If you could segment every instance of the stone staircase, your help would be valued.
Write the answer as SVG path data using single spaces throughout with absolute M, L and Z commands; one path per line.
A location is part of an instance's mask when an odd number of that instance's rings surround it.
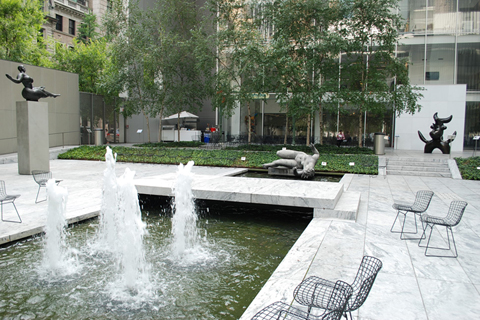
M 448 163 L 448 159 L 424 159 L 400 157 L 386 157 L 386 175 L 401 175 L 420 176 L 439 177 L 443 177 L 452 178 L 452 174 L 449 167 Z

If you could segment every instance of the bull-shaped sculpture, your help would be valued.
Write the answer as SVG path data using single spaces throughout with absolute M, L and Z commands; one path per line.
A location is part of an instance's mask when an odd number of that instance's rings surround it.
M 443 154 L 450 154 L 450 143 L 455 139 L 456 135 L 456 130 L 453 134 L 453 138 L 443 141 L 443 135 L 444 131 L 447 127 L 443 124 L 448 123 L 452 120 L 453 116 L 452 115 L 446 118 L 438 118 L 438 112 L 436 112 L 433 117 L 435 122 L 429 127 L 433 130 L 429 133 L 432 140 L 427 140 L 419 130 L 418 134 L 420 138 L 425 144 L 424 153 L 432 153 L 433 150 L 437 148 L 441 150 Z

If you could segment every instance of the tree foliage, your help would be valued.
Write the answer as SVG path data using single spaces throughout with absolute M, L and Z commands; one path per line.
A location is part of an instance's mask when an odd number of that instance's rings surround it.
M 276 94 L 277 100 L 292 119 L 306 118 L 308 127 L 315 110 L 319 112 L 319 128 L 323 128 L 322 115 L 325 109 L 354 108 L 359 117 L 359 137 L 363 128 L 362 115 L 366 112 L 380 114 L 392 109 L 396 112 L 414 112 L 420 108 L 417 102 L 421 89 L 410 85 L 405 62 L 394 56 L 401 18 L 396 12 L 397 0 L 335 0 L 329 1 L 307 0 L 277 0 L 265 1 L 257 0 L 218 1 L 212 0 L 212 7 L 218 26 L 217 36 L 219 52 L 218 57 L 216 106 L 221 107 L 230 115 L 239 104 L 248 104 L 248 92 L 253 93 L 270 90 Z M 307 128 L 307 138 L 311 134 Z
M 361 137 L 363 133 L 363 113 L 381 114 L 389 108 L 394 108 L 397 113 L 407 112 L 413 113 L 420 108 L 416 101 L 422 96 L 419 92 L 421 88 L 410 85 L 408 75 L 407 62 L 395 56 L 395 45 L 398 40 L 398 30 L 401 25 L 401 16 L 396 12 L 398 0 L 353 0 L 346 3 L 348 15 L 344 19 L 344 31 L 348 40 L 347 45 L 343 50 L 341 76 L 342 86 L 338 97 L 346 104 L 354 108 L 358 117 L 358 136 Z M 363 141 L 359 139 L 359 147 Z
M 87 44 L 76 39 L 73 40 L 73 48 L 68 47 L 60 43 L 57 43 L 55 53 L 53 57 L 54 67 L 60 70 L 76 73 L 79 75 L 79 90 L 85 92 L 100 94 L 104 93 L 100 85 L 100 81 L 109 62 L 108 49 L 108 45 L 105 39 L 101 38 L 96 40 L 91 39 Z
M 99 26 L 96 15 L 90 12 L 86 14 L 85 15 L 78 29 L 77 40 L 82 42 L 86 44 L 93 40 L 97 39 L 99 36 L 98 30 Z
M 217 76 L 214 105 L 221 110 L 224 115 L 231 115 L 239 104 L 247 106 L 246 123 L 249 143 L 251 141 L 252 133 L 252 115 L 250 104 L 255 99 L 264 99 L 272 87 L 271 81 L 274 80 L 272 73 L 273 69 L 269 60 L 270 55 L 268 46 L 265 45 L 265 40 L 262 30 L 261 20 L 257 6 L 250 1 L 244 0 L 237 1 L 218 1 L 211 4 L 216 18 L 214 22 L 218 25 L 217 36 Z
M 267 15 L 275 29 L 271 39 L 272 55 L 270 60 L 275 62 L 274 67 L 278 78 L 276 82 L 276 90 L 278 99 L 285 109 L 288 103 L 288 113 L 297 119 L 305 117 L 309 126 L 311 117 L 317 109 L 322 114 L 324 108 L 322 102 L 330 100 L 336 96 L 329 94 L 338 90 L 338 54 L 345 45 L 345 40 L 341 25 L 341 18 L 344 13 L 342 7 L 325 1 L 307 0 L 282 0 L 272 2 L 266 7 Z M 310 130 L 307 130 L 307 145 L 309 145 Z
M 112 63 L 104 78 L 104 87 L 113 92 L 125 92 L 127 96 L 125 108 L 126 115 L 141 113 L 146 117 L 148 134 L 150 140 L 149 117 L 155 117 L 159 114 L 161 119 L 166 111 L 178 113 L 184 110 L 194 112 L 202 106 L 203 101 L 208 95 L 208 88 L 207 84 L 213 65 L 208 65 L 208 59 L 199 59 L 198 57 L 213 56 L 205 53 L 199 54 L 204 50 L 208 50 L 206 36 L 202 31 L 198 16 L 198 8 L 189 0 L 163 0 L 155 3 L 155 6 L 146 10 L 139 10 L 137 3 L 130 2 L 126 8 L 120 0 L 113 3 L 113 9 L 106 19 L 107 36 L 111 41 Z
M 149 117 L 153 112 L 153 106 L 158 100 L 159 87 L 155 83 L 155 74 L 154 59 L 151 51 L 149 47 L 153 36 L 149 33 L 145 23 L 143 23 L 145 14 L 136 4 L 132 3 L 125 8 L 122 1 L 114 1 L 112 4 L 112 9 L 106 17 L 105 21 L 108 32 L 106 37 L 111 40 L 109 47 L 112 61 L 102 78 L 102 90 L 111 95 L 119 94 L 125 92 L 128 96 L 125 100 L 124 114 L 128 116 L 132 114 L 142 113 L 147 122 L 148 140 L 150 143 L 150 134 Z
M 41 66 L 50 66 L 49 55 L 40 32 L 44 20 L 44 15 L 42 10 L 43 0 L 2 0 L 0 3 L 0 59 L 21 62 Z

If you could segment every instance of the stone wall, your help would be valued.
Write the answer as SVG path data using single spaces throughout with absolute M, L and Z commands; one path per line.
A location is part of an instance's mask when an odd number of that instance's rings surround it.
M 48 102 L 49 118 L 49 146 L 53 147 L 67 145 L 78 145 L 80 140 L 78 75 L 71 73 L 45 68 L 37 67 L 24 64 L 27 74 L 34 79 L 34 86 L 44 86 L 48 92 L 61 94 L 61 97 L 41 99 L 40 102 Z M 5 77 L 5 74 L 10 74 L 14 79 L 19 72 L 17 68 L 21 63 L 0 60 L 0 69 L 2 72 L 0 83 L 0 154 L 17 153 L 16 101 L 26 101 L 21 95 L 23 84 L 15 84 Z
M 434 123 L 433 115 L 438 112 L 438 118 L 446 118 L 453 114 L 453 118 L 450 123 L 444 124 L 447 128 L 444 132 L 444 140 L 455 131 L 457 132 L 456 140 L 451 144 L 451 152 L 458 152 L 463 151 L 466 96 L 466 85 L 423 85 L 426 90 L 421 92 L 424 97 L 418 101 L 422 107 L 421 111 L 413 115 L 407 114 L 403 114 L 396 119 L 396 128 L 395 133 L 397 140 L 396 149 L 407 150 L 424 150 L 425 143 L 421 141 L 417 133 L 419 129 L 427 140 L 431 140 L 429 134 L 431 130 L 430 126 Z M 439 149 L 435 149 L 434 153 L 441 153 Z

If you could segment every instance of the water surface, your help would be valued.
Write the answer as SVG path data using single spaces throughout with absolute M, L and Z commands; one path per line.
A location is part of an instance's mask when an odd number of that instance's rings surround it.
M 164 198 L 153 201 L 143 201 L 143 218 L 147 224 L 148 234 L 145 238 L 145 247 L 149 271 L 149 283 L 141 290 L 130 292 L 119 291 L 118 280 L 119 268 L 107 252 L 103 254 L 93 248 L 98 225 L 97 220 L 91 220 L 68 229 L 67 240 L 73 259 L 71 272 L 61 276 L 50 277 L 40 272 L 43 253 L 43 237 L 31 238 L 0 249 L 0 319 L 12 318 L 33 319 L 37 318 L 74 319 L 238 319 L 276 268 L 311 219 L 311 213 L 306 210 L 299 211 L 261 206 L 245 206 L 237 204 L 216 202 L 199 202 L 199 233 L 202 238 L 202 248 L 184 260 L 175 260 L 170 251 L 171 225 L 170 201 Z

